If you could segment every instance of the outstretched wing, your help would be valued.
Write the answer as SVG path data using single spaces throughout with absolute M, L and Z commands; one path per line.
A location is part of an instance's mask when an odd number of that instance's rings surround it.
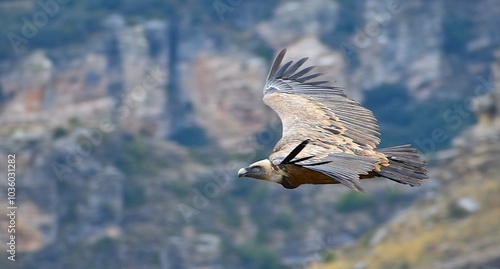
M 291 61 L 281 65 L 286 49 L 283 49 L 278 55 L 273 64 L 269 73 L 264 91 L 264 103 L 275 111 L 279 116 L 282 122 L 283 131 L 281 140 L 276 145 L 269 159 L 276 165 L 292 164 L 299 165 L 332 177 L 352 188 L 357 188 L 360 174 L 365 174 L 372 170 L 378 160 L 378 155 L 374 150 L 380 141 L 378 124 L 371 111 L 363 107 L 355 101 L 348 98 L 340 88 L 327 85 L 329 81 L 315 81 L 321 74 L 308 74 L 315 67 L 313 66 L 296 71 L 306 62 L 307 58 L 303 58 L 295 63 Z M 306 140 L 310 141 L 299 152 L 293 150 Z M 286 156 L 293 152 L 295 156 L 295 161 Z

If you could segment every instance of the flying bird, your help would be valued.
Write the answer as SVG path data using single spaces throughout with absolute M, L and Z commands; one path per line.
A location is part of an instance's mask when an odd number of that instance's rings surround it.
M 364 191 L 359 180 L 377 177 L 384 177 L 399 183 L 414 186 L 420 186 L 424 179 L 428 179 L 425 163 L 416 150 L 409 145 L 404 145 L 381 149 L 375 149 L 380 142 L 379 126 L 371 111 L 363 107 L 357 102 L 347 97 L 341 88 L 330 86 L 329 81 L 313 80 L 323 74 L 318 73 L 310 74 L 314 66 L 310 66 L 299 70 L 308 58 L 303 58 L 296 62 L 290 61 L 282 65 L 281 64 L 287 49 L 283 49 L 277 56 L 273 63 L 268 75 L 263 98 L 264 103 L 277 113 L 282 123 L 282 136 L 275 146 L 269 158 L 254 163 L 238 171 L 238 177 L 248 177 L 277 183 L 288 189 L 292 189 L 304 184 L 342 184 L 356 191 Z

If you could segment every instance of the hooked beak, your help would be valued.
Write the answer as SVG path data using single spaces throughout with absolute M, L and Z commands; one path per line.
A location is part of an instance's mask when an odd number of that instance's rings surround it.
M 238 177 L 245 177 L 247 175 L 248 171 L 246 168 L 241 168 L 238 172 Z

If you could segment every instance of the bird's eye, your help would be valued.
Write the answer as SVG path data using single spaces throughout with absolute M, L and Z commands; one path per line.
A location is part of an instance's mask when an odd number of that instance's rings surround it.
M 251 168 L 252 172 L 261 172 L 262 170 L 263 169 L 259 166 L 255 166 Z

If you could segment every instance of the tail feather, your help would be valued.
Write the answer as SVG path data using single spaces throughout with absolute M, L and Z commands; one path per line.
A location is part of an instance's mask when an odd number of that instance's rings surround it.
M 376 174 L 402 184 L 407 184 L 411 186 L 419 186 L 422 184 L 423 180 L 428 178 L 425 166 L 426 162 L 420 156 L 417 149 L 412 148 L 409 144 L 377 150 L 382 153 L 389 159 L 389 166 L 381 166 L 380 170 Z

